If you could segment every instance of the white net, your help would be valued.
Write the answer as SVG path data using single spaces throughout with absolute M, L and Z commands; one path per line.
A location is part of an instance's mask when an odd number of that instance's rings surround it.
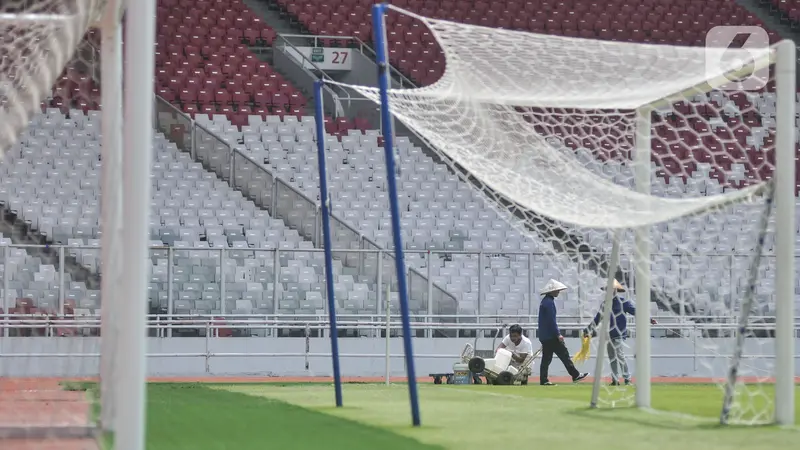
M 99 303 L 100 284 L 99 266 L 98 187 L 100 168 L 99 59 L 97 33 L 89 29 L 102 11 L 105 0 L 11 0 L 0 2 L 0 152 L 0 204 L 3 213 L 0 222 L 0 282 L 2 289 L 0 333 L 0 448 L 96 448 L 96 421 L 85 381 L 97 381 L 99 370 Z
M 0 152 L 4 152 L 17 141 L 20 133 L 29 123 L 33 115 L 38 111 L 40 104 L 51 92 L 57 77 L 74 54 L 90 25 L 98 18 L 105 0 L 11 0 L 0 3 L 0 101 Z
M 494 29 L 425 18 L 408 13 L 425 23 L 447 57 L 445 74 L 437 83 L 417 89 L 391 89 L 388 96 L 393 115 L 421 136 L 457 174 L 472 184 L 485 202 L 527 238 L 526 249 L 551 255 L 544 264 L 532 267 L 537 282 L 555 277 L 571 288 L 557 300 L 560 315 L 581 316 L 587 324 L 599 309 L 606 281 L 613 231 L 621 232 L 620 267 L 613 275 L 630 290 L 631 305 L 650 309 L 662 324 L 653 330 L 653 354 L 678 353 L 682 358 L 652 360 L 653 376 L 690 376 L 723 383 L 734 344 L 734 327 L 746 293 L 752 261 L 757 263 L 758 279 L 731 418 L 732 422 L 753 423 L 771 420 L 772 400 L 763 383 L 772 376 L 772 332 L 763 328 L 774 319 L 774 234 L 762 226 L 774 168 L 775 100 L 771 48 L 743 49 L 681 47 L 587 40 Z M 613 339 L 600 406 L 632 406 L 635 390 L 624 383 L 633 375 L 625 371 L 623 354 L 627 354 L 629 372 L 634 369 L 632 339 Z M 651 255 L 651 299 L 636 298 L 634 230 L 644 226 Z M 348 86 L 377 103 L 381 100 L 376 87 Z M 501 302 L 497 307 L 483 299 L 483 311 L 506 310 Z M 631 310 L 622 302 L 614 303 L 615 316 Z M 764 234 L 763 257 L 756 248 L 762 230 Z M 744 90 L 753 83 L 760 84 L 757 90 Z M 628 329 L 634 318 L 628 314 Z

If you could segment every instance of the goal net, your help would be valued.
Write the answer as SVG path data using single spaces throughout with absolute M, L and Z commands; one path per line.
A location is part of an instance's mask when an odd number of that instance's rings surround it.
M 727 421 L 743 423 L 771 422 L 774 396 L 766 385 L 773 379 L 775 296 L 775 233 L 773 179 L 775 174 L 776 104 L 773 48 L 728 49 L 728 43 L 702 48 L 587 40 L 489 28 L 426 18 L 392 7 L 421 21 L 444 52 L 445 74 L 433 85 L 412 89 L 390 89 L 388 96 L 392 114 L 426 141 L 499 217 L 506 219 L 523 238 L 515 245 L 543 256 L 492 256 L 527 264 L 533 275 L 532 310 L 538 308 L 539 292 L 549 278 L 557 278 L 570 288 L 556 300 L 561 321 L 580 324 L 563 330 L 576 339 L 599 310 L 609 275 L 628 289 L 619 296 L 631 302 L 640 314 L 651 313 L 660 323 L 652 327 L 652 377 L 686 377 L 733 388 Z M 635 378 L 634 318 L 627 316 L 628 339 L 619 339 L 621 321 L 597 329 L 610 335 L 616 351 L 604 355 L 602 386 L 598 406 L 632 406 L 636 387 L 625 385 L 625 379 Z M 620 238 L 619 268 L 608 267 L 614 234 Z M 374 87 L 345 85 L 380 104 L 379 91 Z M 505 297 L 495 306 L 484 296 L 483 309 L 505 311 Z M 737 346 L 737 327 L 744 312 L 744 341 Z M 636 261 L 649 268 L 649 278 L 636 275 Z M 727 382 L 732 360 L 737 368 L 731 382 Z M 593 339 L 592 355 L 597 355 L 598 336 Z M 621 315 L 621 303 L 615 304 L 614 315 Z M 627 371 L 623 368 L 622 354 L 627 355 Z M 593 372 L 594 360 L 585 367 Z M 732 358 L 742 348 L 741 358 Z
M 8 0 L 0 3 L 0 162 L 0 206 L 4 213 L 0 225 L 0 373 L 0 448 L 94 448 L 97 418 L 91 404 L 95 390 L 86 388 L 85 381 L 97 382 L 99 374 L 100 295 L 99 198 L 101 124 L 100 120 L 99 33 L 90 28 L 102 12 L 105 0 Z

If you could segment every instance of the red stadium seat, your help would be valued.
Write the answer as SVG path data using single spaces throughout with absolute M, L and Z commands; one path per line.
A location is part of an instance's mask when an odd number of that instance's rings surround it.
M 226 90 L 218 89 L 214 94 L 214 102 L 218 107 L 222 106 L 229 105 L 231 100 L 230 94 Z

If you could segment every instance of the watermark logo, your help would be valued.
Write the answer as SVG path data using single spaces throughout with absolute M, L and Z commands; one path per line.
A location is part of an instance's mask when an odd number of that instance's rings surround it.
M 751 91 L 762 89 L 769 80 L 769 67 L 763 60 L 769 49 L 769 36 L 766 30 L 757 26 L 716 26 L 707 33 L 705 42 L 706 52 L 705 64 L 707 76 L 714 88 L 722 90 Z

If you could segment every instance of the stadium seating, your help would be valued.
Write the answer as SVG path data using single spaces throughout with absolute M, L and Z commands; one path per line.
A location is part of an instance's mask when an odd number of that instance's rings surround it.
M 514 230 L 480 199 L 468 185 L 436 164 L 405 138 L 399 136 L 397 144 L 400 153 L 401 181 L 399 185 L 408 264 L 425 274 L 430 260 L 432 280 L 458 299 L 458 310 L 464 314 L 528 315 L 531 295 L 551 277 L 558 277 L 572 286 L 581 286 L 595 298 L 603 282 L 592 273 L 579 273 L 577 267 L 563 263 L 556 265 L 551 255 L 542 255 L 529 264 L 527 255 L 493 257 L 502 252 L 522 252 L 547 253 L 547 245 L 534 238 L 524 236 Z M 329 144 L 328 164 L 332 197 L 332 211 L 361 233 L 387 249 L 392 246 L 382 149 L 377 144 L 378 130 L 351 130 L 348 136 Z M 287 180 L 312 199 L 318 196 L 317 156 L 312 137 L 303 122 L 263 123 L 258 116 L 251 116 L 250 124 L 239 131 L 225 123 L 221 116 L 205 125 L 210 129 L 217 130 L 229 140 L 244 142 L 237 149 L 277 176 Z M 701 220 L 690 226 L 708 229 L 710 250 L 721 252 L 752 251 L 751 229 L 757 217 L 731 218 L 727 221 L 738 226 L 730 237 L 721 236 L 714 222 Z M 732 291 L 718 293 L 726 296 L 744 291 L 743 277 L 735 277 L 747 271 L 747 262 L 725 258 L 706 258 L 706 262 L 718 275 L 713 279 L 700 274 L 679 276 L 698 277 L 698 286 L 719 286 L 719 280 L 726 280 Z M 723 188 L 709 173 L 711 168 L 702 166 L 686 183 L 668 183 L 661 177 L 653 189 L 656 194 L 667 195 L 677 190 L 696 194 L 722 192 Z M 581 313 L 576 290 L 558 299 L 565 315 L 577 315 Z M 448 259 L 431 258 L 425 254 L 427 250 L 471 251 L 472 255 L 456 255 Z M 604 234 L 591 234 L 586 237 L 593 246 L 607 249 L 611 240 Z M 655 243 L 660 252 L 675 252 L 680 244 L 665 237 Z M 656 262 L 661 271 L 681 270 L 671 267 L 668 258 Z M 632 176 L 625 167 L 618 165 L 619 179 L 631 180 Z M 485 253 L 483 277 L 479 282 L 480 264 L 477 252 Z M 479 309 L 478 287 L 486 296 Z M 279 143 L 280 135 L 294 134 L 293 138 Z M 772 250 L 771 236 L 767 242 L 767 252 Z M 664 226 L 664 236 L 673 236 Z M 765 270 L 773 271 L 774 267 L 767 263 Z M 606 171 L 614 166 L 606 163 Z
M 401 206 L 405 218 L 400 222 L 406 233 L 408 263 L 413 267 L 426 268 L 426 250 L 462 250 L 495 253 L 503 251 L 539 251 L 535 244 L 524 239 L 490 209 L 485 208 L 470 188 L 410 144 L 407 138 L 400 137 L 397 144 L 402 156 L 400 165 L 403 195 Z M 391 248 L 391 229 L 383 159 L 383 148 L 378 146 L 378 130 L 350 130 L 349 135 L 329 143 L 328 164 L 333 213 L 342 217 L 344 221 L 383 248 Z M 244 142 L 238 149 L 282 179 L 288 180 L 309 198 L 318 198 L 317 155 L 311 125 L 313 118 L 298 122 L 265 123 L 257 116 L 250 116 L 250 124 L 239 131 L 227 125 L 223 116 L 205 125 L 222 133 L 227 140 Z M 505 263 L 495 262 L 483 281 L 493 292 L 483 306 L 482 312 L 527 316 L 529 304 L 529 285 L 527 255 Z M 475 255 L 461 255 L 452 261 L 436 262 L 432 268 L 433 282 L 457 297 L 462 312 L 472 314 L 477 310 L 477 297 L 479 262 Z M 542 286 L 548 276 L 556 276 L 555 272 L 546 270 L 542 262 L 541 273 L 537 273 L 536 284 Z M 436 304 L 433 310 L 445 314 L 449 304 Z M 500 274 L 494 283 L 495 271 Z
M 156 53 L 156 79 L 158 95 L 177 104 L 186 113 L 227 114 L 234 124 L 241 125 L 242 118 L 250 114 L 268 115 L 301 114 L 307 99 L 249 49 L 248 45 L 270 46 L 277 34 L 239 0 L 207 1 L 161 0 L 158 9 L 158 31 Z
M 302 239 L 298 233 L 256 206 L 212 173 L 206 171 L 162 135 L 157 135 L 154 144 L 150 234 L 155 246 L 174 246 L 172 276 L 176 313 L 219 313 L 224 299 L 228 313 L 257 313 L 318 314 L 323 310 L 323 272 L 322 253 L 313 251 L 312 243 Z M 99 251 L 87 247 L 99 246 L 99 175 L 102 163 L 99 158 L 99 111 L 70 110 L 66 117 L 59 109 L 50 109 L 32 121 L 30 130 L 10 152 L 1 168 L 0 201 L 36 230 L 55 242 L 77 247 L 69 252 L 84 265 L 96 271 L 99 267 Z M 48 309 L 54 307 L 54 269 L 26 258 L 24 251 L 14 250 L 15 263 L 11 287 L 19 298 L 30 298 L 33 306 Z M 375 288 L 359 279 L 358 272 L 335 261 L 336 290 L 344 312 L 375 312 Z M 152 250 L 150 300 L 166 307 L 169 271 L 167 250 Z M 66 298 L 75 301 L 77 307 L 90 310 L 99 308 L 99 292 L 82 289 L 65 280 L 69 289 Z M 225 298 L 221 299 L 220 248 L 228 248 L 222 272 L 227 283 Z M 256 250 L 282 250 L 277 261 L 273 252 Z M 274 278 L 276 262 L 278 279 Z
M 716 0 L 702 3 L 683 1 L 606 2 L 554 0 L 514 0 L 497 2 L 400 0 L 393 4 L 427 16 L 481 25 L 576 37 L 684 45 L 703 45 L 707 31 L 715 25 L 758 25 L 762 22 L 732 0 Z M 774 127 L 774 94 L 735 95 L 731 96 L 716 94 L 712 97 L 700 96 L 691 103 L 677 105 L 678 116 L 655 116 L 656 137 L 653 142 L 653 161 L 658 183 L 654 188 L 656 193 L 667 194 L 671 191 L 694 191 L 700 194 L 719 192 L 728 187 L 742 187 L 751 180 L 768 178 L 771 168 L 763 162 L 772 157 L 773 142 L 768 130 Z M 390 13 L 387 19 L 391 63 L 419 84 L 431 84 L 440 77 L 444 66 L 444 59 L 427 29 L 415 20 L 402 15 Z M 313 34 L 355 36 L 367 42 L 371 41 L 370 8 L 372 2 L 355 0 L 313 0 L 301 4 L 284 0 L 275 0 L 282 10 Z M 696 124 L 679 116 L 697 114 L 725 126 L 712 130 L 698 129 Z M 601 247 L 608 245 L 608 236 L 592 236 L 593 243 Z M 566 140 L 565 144 L 578 152 L 587 143 Z M 328 38 L 326 45 L 346 45 L 347 41 Z M 721 150 L 733 147 L 745 149 L 723 156 Z M 558 130 L 541 128 L 542 135 L 559 135 Z M 731 244 L 726 241 L 715 243 L 721 252 Z M 408 236 L 409 248 L 416 248 L 415 236 Z M 772 43 L 780 39 L 776 33 L 769 32 Z M 493 247 L 493 243 L 484 241 L 481 246 Z M 663 251 L 669 251 L 669 245 L 660 245 Z M 713 108 L 702 106 L 714 102 Z
M 706 31 L 717 25 L 760 25 L 761 21 L 735 2 L 728 0 L 715 0 L 704 2 L 647 0 L 633 5 L 626 1 L 600 2 L 585 0 L 506 0 L 493 2 L 448 0 L 444 1 L 400 0 L 393 4 L 427 16 L 481 25 L 576 37 L 685 45 L 704 45 Z M 656 133 L 662 134 L 662 140 L 653 140 L 654 160 L 663 168 L 658 174 L 668 181 L 670 177 L 692 175 L 695 166 L 686 167 L 679 162 L 691 154 L 697 162 L 712 164 L 710 175 L 724 185 L 742 186 L 749 179 L 765 177 L 770 167 L 761 164 L 766 154 L 769 158 L 772 141 L 765 130 L 774 125 L 774 95 L 748 97 L 737 93 L 732 97 L 720 96 L 702 101 L 716 103 L 716 108 L 706 108 L 704 115 L 718 115 L 730 129 L 736 128 L 734 135 L 720 128 L 712 134 L 698 137 L 700 130 L 692 130 L 693 123 L 680 124 L 681 118 L 666 117 L 669 127 L 656 127 Z M 407 16 L 391 13 L 387 19 L 391 63 L 419 84 L 430 84 L 440 77 L 444 68 L 444 58 L 427 29 L 420 23 Z M 311 32 L 316 34 L 354 36 L 370 40 L 370 0 L 313 0 L 299 4 L 286 0 L 276 0 L 278 4 Z M 732 138 L 748 150 L 741 156 L 744 174 L 741 180 L 727 180 L 725 174 L 730 168 L 732 158 L 714 158 L 709 151 L 695 151 L 694 147 L 702 143 L 707 149 L 728 148 Z M 687 130 L 679 132 L 680 143 L 665 129 L 688 125 Z M 679 113 L 695 113 L 694 105 L 682 104 L 677 109 Z M 774 42 L 780 39 L 776 33 L 770 31 L 770 39 Z M 328 45 L 338 45 L 337 40 L 329 39 Z M 577 143 L 567 142 L 570 147 L 577 148 Z M 758 145 L 751 143 L 754 135 Z
M 190 115 L 226 115 L 234 125 L 240 127 L 247 124 L 247 115 L 274 116 L 293 115 L 299 117 L 306 113 L 307 98 L 251 50 L 248 46 L 269 47 L 278 35 L 248 8 L 241 0 L 202 1 L 180 0 L 160 0 L 158 11 L 158 31 L 156 51 L 156 93 Z M 340 137 L 350 128 L 365 128 L 362 119 L 327 119 L 326 128 L 331 133 Z
M 24 248 L 15 248 L 11 247 L 6 261 L 4 251 L 0 256 L 4 273 L 7 267 L 9 276 L 9 293 L 8 298 L 10 302 L 9 313 L 14 313 L 13 308 L 24 308 L 28 304 L 22 299 L 37 299 L 36 306 L 44 310 L 56 309 L 58 305 L 58 292 L 59 286 L 58 273 L 55 266 L 47 264 L 43 264 L 40 258 L 30 256 Z M 86 291 L 84 283 L 71 283 L 70 274 L 66 274 L 65 285 Z M 12 245 L 12 240 L 0 234 L 0 246 Z M 4 308 L 4 305 L 0 304 L 0 308 Z M 0 275 L 1 281 L 4 275 Z
M 717 25 L 760 25 L 761 21 L 732 0 L 710 0 L 702 2 L 693 2 L 689 0 L 647 0 L 632 2 L 621 0 L 606 2 L 591 0 L 501 0 L 497 1 L 467 0 L 396 0 L 392 4 L 425 16 L 478 25 L 567 36 L 622 41 L 659 43 L 682 45 L 703 45 L 707 31 Z M 407 16 L 391 13 L 386 20 L 391 63 L 418 84 L 425 85 L 435 82 L 444 71 L 444 58 L 429 31 L 422 24 Z M 277 4 L 313 34 L 337 36 L 354 36 L 371 43 L 371 0 L 312 0 L 301 2 L 290 0 L 276 0 Z M 770 33 L 771 39 L 778 40 L 777 34 Z
M 800 2 L 796 0 L 761 0 L 761 4 L 770 4 L 774 10 L 776 10 L 782 14 L 785 18 L 792 22 L 793 27 L 794 26 L 800 25 Z
M 273 309 L 290 314 L 314 314 L 323 308 L 321 253 L 302 237 L 302 222 L 271 218 L 160 136 L 155 141 L 154 211 L 157 218 L 150 227 L 155 244 L 174 245 L 173 287 L 176 311 L 218 313 L 224 300 L 228 312 L 270 313 Z M 276 35 L 238 0 L 209 1 L 163 0 L 159 2 L 159 27 L 156 83 L 158 92 L 252 159 L 314 200 L 319 197 L 312 118 L 304 116 L 306 100 L 267 64 L 259 61 L 246 45 L 269 45 Z M 513 230 L 468 187 L 404 138 L 399 136 L 403 222 L 410 266 L 432 274 L 434 283 L 455 296 L 458 305 L 434 304 L 434 313 L 527 315 L 533 306 L 530 295 L 549 278 L 557 276 L 568 284 L 596 293 L 603 280 L 547 256 L 529 262 L 527 256 L 492 257 L 499 252 L 549 252 L 549 245 Z M 400 0 L 393 3 L 425 15 L 485 25 L 590 38 L 696 45 L 712 25 L 760 23 L 732 1 L 714 0 L 704 2 L 644 0 L 631 7 L 629 2 L 554 1 L 438 1 Z M 97 245 L 96 194 L 97 176 L 96 111 L 84 116 L 70 111 L 71 126 L 55 110 L 35 119 L 32 134 L 9 164 L 26 172 L 8 172 L 8 179 L 35 172 L 38 164 L 26 150 L 65 143 L 45 158 L 54 166 L 73 149 L 86 166 L 64 167 L 65 173 L 84 173 L 86 184 L 69 191 L 60 183 L 47 192 L 61 209 L 45 206 L 22 210 L 22 216 L 50 237 L 73 245 Z M 366 237 L 386 248 L 392 247 L 380 135 L 362 121 L 341 119 L 325 123 L 331 141 L 329 161 L 333 212 Z M 771 143 L 762 131 L 774 122 L 774 99 L 768 95 L 695 99 L 751 113 L 727 124 L 744 124 L 734 136 L 706 135 L 703 144 L 715 146 L 724 138 L 748 145 L 747 160 L 740 163 L 695 158 L 700 163 L 688 169 L 669 157 L 692 150 L 669 148 L 654 140 L 654 170 L 659 177 L 654 192 L 687 191 L 707 194 L 742 185 L 755 173 Z M 282 6 L 312 33 L 371 38 L 369 0 L 309 0 L 302 3 L 280 0 Z M 427 31 L 407 17 L 389 16 L 392 63 L 420 84 L 431 84 L 441 75 L 445 61 Z M 356 269 L 344 259 L 336 262 L 337 297 L 344 312 L 375 312 L 374 260 L 363 259 L 369 269 Z M 100 95 L 90 78 L 73 70 L 62 77 L 64 97 L 53 106 L 95 109 Z M 746 263 L 707 259 L 696 262 L 731 284 L 731 295 L 740 290 Z M 154 251 L 150 299 L 165 304 L 169 272 L 165 251 Z M 711 243 L 717 249 L 747 250 L 751 243 L 739 240 L 734 229 L 731 235 Z M 90 211 L 70 222 L 69 201 L 73 194 L 86 197 Z M 558 299 L 562 315 L 581 313 L 575 290 Z M 474 254 L 432 259 L 427 250 L 484 251 L 484 267 Z M 225 262 L 226 299 L 221 299 L 218 247 L 232 248 Z M 275 294 L 273 254 L 252 252 L 254 248 L 286 250 L 279 260 L 278 298 Z M 31 192 L 18 193 L 15 184 L 6 181 L 0 199 L 18 202 Z M 78 306 L 97 308 L 98 295 L 74 292 Z M 94 251 L 74 250 L 85 265 L 96 268 L 99 255 Z M 212 199 L 208 207 L 198 199 L 174 196 L 190 187 Z M 589 234 L 588 242 L 603 249 L 610 242 L 607 236 Z M 46 289 L 32 289 L 26 297 L 38 302 L 49 298 Z M 425 313 L 426 305 L 412 297 L 412 312 Z M 654 271 L 671 272 L 669 261 L 657 261 Z M 674 242 L 656 242 L 662 252 L 674 251 Z M 736 179 L 726 179 L 718 167 L 743 175 Z M 720 235 L 712 223 L 700 222 L 694 225 Z M 697 138 L 697 132 L 680 135 L 684 143 Z M 70 147 L 68 135 L 82 142 L 79 149 Z M 291 250 L 309 250 L 305 256 L 290 256 Z M 752 218 L 739 221 L 745 234 Z M 657 127 L 657 134 L 669 141 L 670 136 Z M 582 145 L 566 142 L 579 153 Z M 394 269 L 384 264 L 384 275 Z M 478 286 L 486 297 L 478 299 Z M 61 171 L 55 179 L 67 180 Z

